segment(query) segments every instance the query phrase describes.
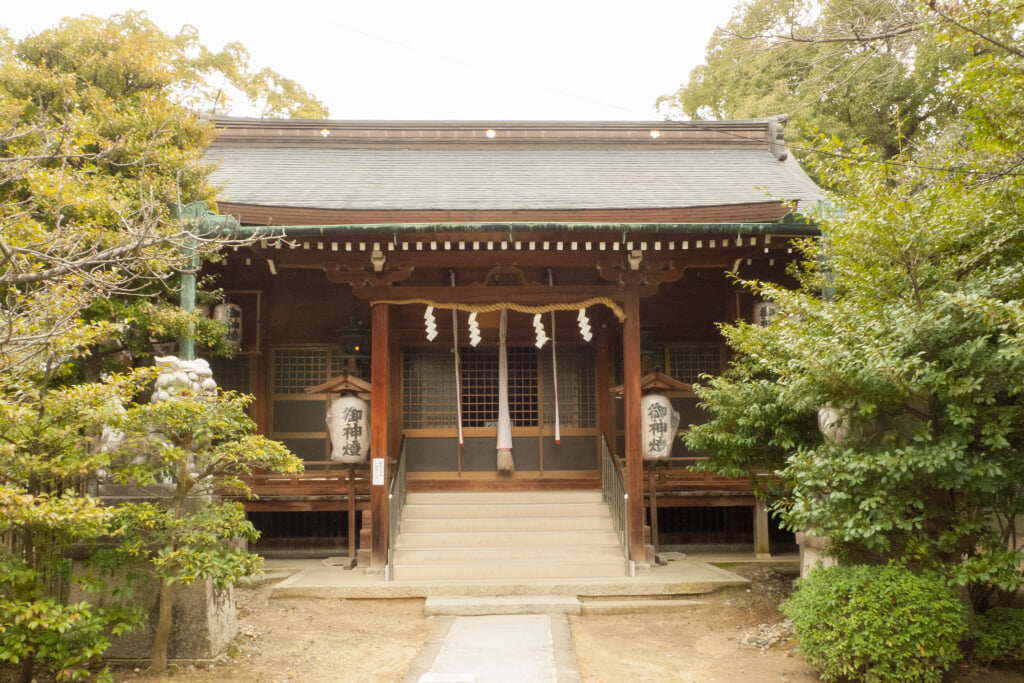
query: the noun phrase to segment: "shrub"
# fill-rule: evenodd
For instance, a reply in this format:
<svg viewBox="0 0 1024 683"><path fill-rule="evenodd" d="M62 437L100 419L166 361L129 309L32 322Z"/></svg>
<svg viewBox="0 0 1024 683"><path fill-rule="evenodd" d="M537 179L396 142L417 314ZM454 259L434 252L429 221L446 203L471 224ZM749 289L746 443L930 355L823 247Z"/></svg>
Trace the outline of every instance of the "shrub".
<svg viewBox="0 0 1024 683"><path fill-rule="evenodd" d="M943 578L933 573L916 574L896 563L885 566L818 567L799 583L794 596L783 605L783 611L791 619L800 650L809 664L817 669L823 680L834 681L842 677L869 682L900 681L940 682L944 671L961 658L959 643L967 628L967 610Z"/></svg>
<svg viewBox="0 0 1024 683"><path fill-rule="evenodd" d="M974 656L980 662L987 664L997 661L1012 661L1024 658L1024 610L1004 607L996 607L976 616L973 624Z"/></svg>

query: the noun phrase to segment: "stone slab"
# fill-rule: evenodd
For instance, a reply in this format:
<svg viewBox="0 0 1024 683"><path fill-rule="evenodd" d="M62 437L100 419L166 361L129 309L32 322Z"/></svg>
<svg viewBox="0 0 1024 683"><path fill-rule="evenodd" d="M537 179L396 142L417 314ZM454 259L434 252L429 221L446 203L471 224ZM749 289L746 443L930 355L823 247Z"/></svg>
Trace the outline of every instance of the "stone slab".
<svg viewBox="0 0 1024 683"><path fill-rule="evenodd" d="M373 574L359 568L346 572L337 567L322 567L318 561L311 560L302 565L302 570L272 587L271 598L412 598L474 596L531 595L595 597L599 596L650 597L707 594L726 587L750 585L748 580L725 569L689 557L632 577L609 579L555 579L475 581L461 580L387 581L382 573ZM727 558L731 561L753 561L752 555ZM296 562L290 559L288 566L295 566ZM273 568L272 562L268 561L268 570Z"/></svg>
<svg viewBox="0 0 1024 683"><path fill-rule="evenodd" d="M690 611L697 607L708 604L706 601L675 599L647 599L627 600L588 600L581 603L580 615L610 615L648 613L668 613Z"/></svg>
<svg viewBox="0 0 1024 683"><path fill-rule="evenodd" d="M472 616L495 615L548 614L580 615L581 611L581 602L575 596L514 596L448 597L431 597L426 599L424 607L424 616Z"/></svg>

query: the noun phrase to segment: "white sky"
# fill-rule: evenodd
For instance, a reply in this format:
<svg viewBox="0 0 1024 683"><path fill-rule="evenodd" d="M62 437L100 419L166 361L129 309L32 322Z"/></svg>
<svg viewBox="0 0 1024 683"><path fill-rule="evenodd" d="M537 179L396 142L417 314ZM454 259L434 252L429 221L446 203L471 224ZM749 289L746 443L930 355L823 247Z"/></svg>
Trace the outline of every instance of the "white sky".
<svg viewBox="0 0 1024 683"><path fill-rule="evenodd" d="M185 23L196 27L201 41L213 50L237 40L251 52L253 69L269 67L302 84L327 104L333 119L657 120L654 103L659 95L673 93L702 59L713 29L728 20L736 0L516 0L501 4L484 0L300 0L235 2L183 0L9 0L0 16L0 22L15 38L55 26L63 16L87 14L106 16L129 9L144 9L163 30L174 33Z"/></svg>

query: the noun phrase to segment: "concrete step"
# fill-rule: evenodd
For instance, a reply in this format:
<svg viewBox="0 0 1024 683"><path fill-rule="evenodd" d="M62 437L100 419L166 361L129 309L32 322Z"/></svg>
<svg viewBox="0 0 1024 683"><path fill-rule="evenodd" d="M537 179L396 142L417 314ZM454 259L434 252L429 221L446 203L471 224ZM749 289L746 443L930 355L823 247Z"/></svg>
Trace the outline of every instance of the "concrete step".
<svg viewBox="0 0 1024 683"><path fill-rule="evenodd" d="M532 579L607 578L626 577L625 560L620 558L614 561L596 561L590 562L574 560L561 562L553 561L541 563L531 560L510 561L499 563L490 562L447 565L442 564L402 565L395 563L392 575L395 581L455 580L484 580L507 579L525 580Z"/></svg>
<svg viewBox="0 0 1024 683"><path fill-rule="evenodd" d="M466 581L592 578L618 578L627 576L626 564L610 513L599 491L526 491L522 492L482 492L412 493L408 495L392 560L392 577L398 581L462 580Z"/></svg>
<svg viewBox="0 0 1024 683"><path fill-rule="evenodd" d="M568 545L619 545L618 536L613 530L527 531L478 532L400 532L395 548L400 549L409 548L484 547L526 545L533 546Z"/></svg>
<svg viewBox="0 0 1024 683"><path fill-rule="evenodd" d="M603 501L601 491L573 490L569 491L528 491L506 492L410 492L406 494L406 505L453 504L465 505L474 504L543 503L590 502L599 503Z"/></svg>
<svg viewBox="0 0 1024 683"><path fill-rule="evenodd" d="M581 602L580 615L610 615L652 613L675 613L689 611L701 606L708 604L707 601L665 598L667 599L613 599L585 600Z"/></svg>
<svg viewBox="0 0 1024 683"><path fill-rule="evenodd" d="M606 504L597 502L556 504L552 503L501 503L460 505L456 504L406 504L403 509L403 519L441 518L526 517L579 516L591 516L610 515Z"/></svg>
<svg viewBox="0 0 1024 683"><path fill-rule="evenodd" d="M592 561L601 560L623 561L623 553L619 544L605 546L595 545L576 546L568 545L536 546L516 545L501 547L470 547L460 548L446 547L424 548L404 548L394 550L393 561L399 565L428 564L452 564L482 562L486 561L497 562L532 560L538 562L574 560L573 559Z"/></svg>
<svg viewBox="0 0 1024 683"><path fill-rule="evenodd" d="M472 616L534 614L553 614L580 615L581 603L575 596L526 596L449 597L430 597L425 600L424 609L424 616Z"/></svg>
<svg viewBox="0 0 1024 683"><path fill-rule="evenodd" d="M561 517L509 518L493 517L471 518L427 518L411 519L403 516L401 524L401 533L425 531L429 532L450 531L454 532L471 531L490 532L513 531L561 531L584 530L607 530L613 528L611 516L607 513L603 515L595 515L572 517Z"/></svg>

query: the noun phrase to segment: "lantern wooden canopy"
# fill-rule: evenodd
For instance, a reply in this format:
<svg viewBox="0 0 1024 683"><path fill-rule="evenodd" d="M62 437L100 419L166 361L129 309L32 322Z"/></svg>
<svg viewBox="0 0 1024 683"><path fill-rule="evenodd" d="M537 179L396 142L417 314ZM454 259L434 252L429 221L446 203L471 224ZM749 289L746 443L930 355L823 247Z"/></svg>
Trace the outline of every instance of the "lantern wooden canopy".
<svg viewBox="0 0 1024 683"><path fill-rule="evenodd" d="M678 381L667 375L659 371L655 371L642 376L640 380L640 389L642 393L657 391L683 391L692 392L693 388L692 385ZM625 391L625 385L619 385L612 390L618 395L624 395Z"/></svg>
<svg viewBox="0 0 1024 683"><path fill-rule="evenodd" d="M371 395L371 385L355 376L344 373L319 385L305 389L305 394L339 394L347 392L352 392L364 400L369 400Z"/></svg>

